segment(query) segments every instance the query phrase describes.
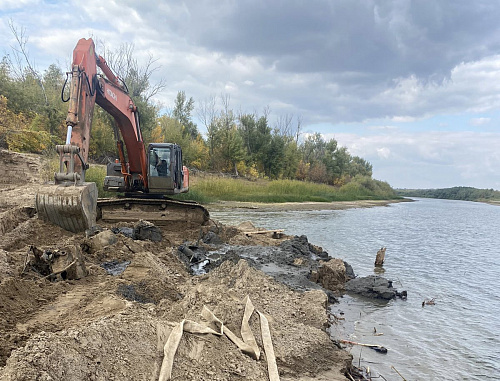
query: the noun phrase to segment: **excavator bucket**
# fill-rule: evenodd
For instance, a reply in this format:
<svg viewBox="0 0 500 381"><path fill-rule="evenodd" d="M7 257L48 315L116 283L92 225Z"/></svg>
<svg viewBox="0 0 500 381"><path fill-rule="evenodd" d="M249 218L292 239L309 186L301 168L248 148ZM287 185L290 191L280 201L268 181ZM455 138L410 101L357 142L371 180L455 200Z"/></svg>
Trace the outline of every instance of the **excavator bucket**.
<svg viewBox="0 0 500 381"><path fill-rule="evenodd" d="M66 230L77 233L90 228L96 224L98 191L95 183L88 183L86 182L81 185L48 185L41 189L36 196L36 207L39 218L57 225Z"/></svg>

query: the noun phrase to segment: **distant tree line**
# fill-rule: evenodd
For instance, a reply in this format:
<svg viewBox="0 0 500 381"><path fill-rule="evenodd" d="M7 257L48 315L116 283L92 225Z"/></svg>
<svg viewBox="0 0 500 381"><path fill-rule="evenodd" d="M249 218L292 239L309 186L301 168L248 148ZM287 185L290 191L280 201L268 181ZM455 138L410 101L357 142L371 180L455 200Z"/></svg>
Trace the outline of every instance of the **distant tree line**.
<svg viewBox="0 0 500 381"><path fill-rule="evenodd" d="M272 127L269 118L269 108L260 113L235 112L231 107L229 95L214 96L199 103L195 109L195 100L179 90L169 113L162 112L160 106L152 101L152 97L165 86L162 82L153 86L150 82L151 73L155 71L154 60L150 60L145 67L140 67L133 57L133 46L125 45L116 52L106 52L106 59L113 69L126 83L130 95L140 110L142 132L146 142L174 142L182 146L185 162L189 167L202 170L228 172L252 178L263 177L271 179L298 179L340 186L349 182L354 178L372 178L372 165L364 159L351 154L334 139L325 140L320 133L302 134L302 118L289 115L280 116ZM30 62L26 50L17 49L10 55L5 56L0 63L0 146L18 151L42 153L51 151L55 145L64 141L66 130L65 121L68 105L62 102L61 92L67 77L57 65L50 65L43 73L39 73ZM102 162L113 159L116 155L116 144L112 126L113 121L110 115L96 105L91 135L90 156L93 160ZM205 137L200 133L195 122L194 113L203 124L207 132ZM25 47L22 34L11 26L18 39L20 46Z"/></svg>
<svg viewBox="0 0 500 381"><path fill-rule="evenodd" d="M500 191L489 189L479 189L471 187L451 187L453 188L431 189L397 189L396 192L399 196L408 197L418 197L427 198L446 199L456 200L475 201L485 201L500 200Z"/></svg>

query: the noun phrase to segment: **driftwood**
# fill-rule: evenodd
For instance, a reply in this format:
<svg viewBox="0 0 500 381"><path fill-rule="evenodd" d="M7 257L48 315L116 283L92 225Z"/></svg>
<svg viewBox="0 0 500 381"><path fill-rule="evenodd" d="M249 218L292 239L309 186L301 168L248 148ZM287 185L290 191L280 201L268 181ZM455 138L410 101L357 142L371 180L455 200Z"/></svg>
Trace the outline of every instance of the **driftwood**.
<svg viewBox="0 0 500 381"><path fill-rule="evenodd" d="M385 259L385 255L386 249L387 248L383 247L377 252L375 262L375 266L380 267L378 266L383 266L384 261Z"/></svg>
<svg viewBox="0 0 500 381"><path fill-rule="evenodd" d="M348 344L357 345L371 348L378 352L382 353L386 353L388 352L387 348L384 347L379 345L371 344L367 344L359 343L351 341L345 340L340 340L340 342Z"/></svg>
<svg viewBox="0 0 500 381"><path fill-rule="evenodd" d="M396 371L397 374L405 381L407 381L395 367L391 365L391 368L395 371Z"/></svg>
<svg viewBox="0 0 500 381"><path fill-rule="evenodd" d="M272 233L283 233L284 231L284 229L277 229L273 230L264 230L260 231L244 232L245 235L259 234Z"/></svg>

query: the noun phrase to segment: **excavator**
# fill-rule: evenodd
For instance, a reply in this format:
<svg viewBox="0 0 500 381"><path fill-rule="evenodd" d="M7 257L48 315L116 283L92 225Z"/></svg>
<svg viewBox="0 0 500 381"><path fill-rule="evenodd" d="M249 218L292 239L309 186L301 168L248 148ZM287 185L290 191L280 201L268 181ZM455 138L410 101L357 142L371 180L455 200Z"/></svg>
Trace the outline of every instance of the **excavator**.
<svg viewBox="0 0 500 381"><path fill-rule="evenodd" d="M35 202L38 217L75 233L84 231L95 226L98 219L109 222L147 220L156 224L165 225L178 222L193 226L202 225L209 220L209 212L197 202L175 200L166 196L189 192L189 170L182 164L182 148L175 143L151 143L146 146L141 133L139 111L128 93L125 83L115 75L103 57L96 55L94 40L81 38L73 52L69 97L64 99L64 87L60 97L69 103L66 121L67 131L65 145L56 145L56 151L59 155L59 172L55 173L54 182L46 185L37 193ZM93 112L96 103L113 117L118 159L108 164L103 190L119 192L121 197L99 199L96 183L85 181L85 174L89 166L88 161Z"/></svg>

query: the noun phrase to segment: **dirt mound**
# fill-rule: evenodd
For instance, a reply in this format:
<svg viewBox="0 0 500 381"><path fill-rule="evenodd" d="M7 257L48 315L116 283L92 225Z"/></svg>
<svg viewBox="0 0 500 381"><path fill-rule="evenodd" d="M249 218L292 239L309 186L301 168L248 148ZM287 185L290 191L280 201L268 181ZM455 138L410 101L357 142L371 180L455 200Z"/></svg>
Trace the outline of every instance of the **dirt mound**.
<svg viewBox="0 0 500 381"><path fill-rule="evenodd" d="M0 155L0 168L18 168L23 162L30 175L9 175L13 182L0 184L0 319L0 380L94 380L157 379L163 356L163 347L173 326L186 318L198 321L204 304L234 332L238 334L244 309L243 300L248 295L256 308L268 317L281 380L345 380L343 369L348 368L352 357L346 352L336 348L325 329L327 325L326 294L321 290L298 292L274 280L239 258L244 255L244 247L276 247L290 237L281 237L270 232L247 234L258 229L248 224L238 227L225 226L213 221L203 228L177 229L173 226L163 227L155 236L158 241L132 239L124 233L133 229L133 224L102 224L96 235L74 234L37 219L33 214L33 200L41 170L35 158L2 151ZM258 362L240 352L235 345L224 336L185 334L182 339L174 361L173 378L180 380L267 380L267 367L264 355ZM194 243L207 250L217 245L231 243L240 245L232 261L226 261L209 273L201 276L191 276L178 256L178 246ZM47 276L29 264L35 254L63 253L80 252L88 275L73 280ZM253 315L250 325L262 350L258 318ZM315 254L315 249L303 240L295 249L305 250L306 257Z"/></svg>
<svg viewBox="0 0 500 381"><path fill-rule="evenodd" d="M20 185L24 185L27 183L40 183L42 180L42 174L45 163L40 155L22 153L12 152L4 149L0 149L0 163L3 163L0 167L0 185L7 186Z"/></svg>
<svg viewBox="0 0 500 381"><path fill-rule="evenodd" d="M157 377L162 358L163 345L173 324L185 318L200 320L199 314L203 305L207 305L234 332L239 332L243 310L243 298L249 294L255 306L268 317L279 370L284 380L316 375L327 371L332 375L332 367L337 366L337 379L342 379L342 369L347 367L351 360L349 355L334 346L324 328L326 321L326 296L321 290L302 293L293 292L251 267L244 260L236 264L227 261L218 269L206 276L192 278L181 287L182 299L173 304L164 299L157 305L126 302L113 295L90 300L81 290L68 291L55 305L61 307L65 303L78 317L64 323L57 318L50 323L68 328L61 330L43 330L33 335L25 345L12 353L2 373L2 380L27 380L36 378L70 380L93 379L153 379ZM174 362L173 374L176 379L203 380L229 380L240 377L250 380L266 380L266 364L263 359L256 361L243 354L225 337L187 334L182 341ZM50 321L40 319L46 312L38 314L37 324L47 327ZM253 332L259 332L258 322L254 319L250 321ZM33 330L35 326L32 319L22 327ZM109 308L96 316L97 306ZM258 345L263 346L260 337L256 334ZM64 315L64 311L60 310L53 317ZM86 312L87 321L82 315ZM109 307L114 302L114 309Z"/></svg>

